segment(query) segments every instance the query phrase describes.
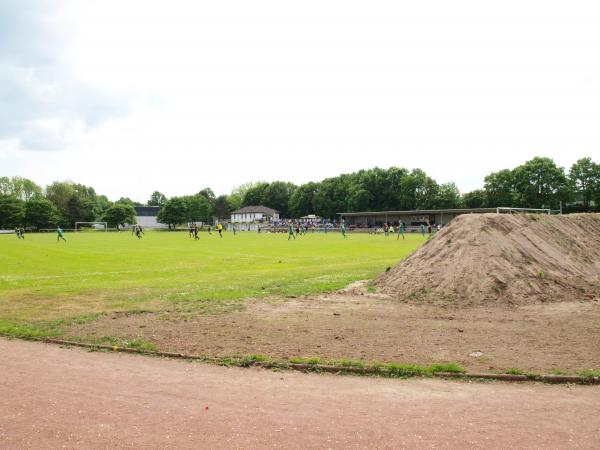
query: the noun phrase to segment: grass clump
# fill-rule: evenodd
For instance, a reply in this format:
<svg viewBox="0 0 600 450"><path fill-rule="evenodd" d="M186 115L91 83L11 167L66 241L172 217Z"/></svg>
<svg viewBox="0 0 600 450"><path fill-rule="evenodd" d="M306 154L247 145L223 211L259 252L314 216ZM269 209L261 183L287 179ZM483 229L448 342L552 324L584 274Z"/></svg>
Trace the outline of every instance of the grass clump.
<svg viewBox="0 0 600 450"><path fill-rule="evenodd" d="M289 362L293 364L305 364L314 365L321 364L321 359L317 357L294 357L289 359Z"/></svg>
<svg viewBox="0 0 600 450"><path fill-rule="evenodd" d="M364 363L360 361L344 359L339 359L341 360L333 361L331 365L335 365L345 367L349 367L364 368L365 364Z"/></svg>
<svg viewBox="0 0 600 450"><path fill-rule="evenodd" d="M156 344L150 342L145 340L136 338L134 339L122 339L110 336L104 336L93 341L95 345L106 345L115 347L128 348L143 351L148 351L152 352L157 351L158 348Z"/></svg>
<svg viewBox="0 0 600 450"><path fill-rule="evenodd" d="M516 368L510 368L505 371L506 374L515 375L524 375L525 373L522 369Z"/></svg>
<svg viewBox="0 0 600 450"><path fill-rule="evenodd" d="M600 370L598 369L586 369L586 370L579 372L579 376L591 378L595 378L600 377Z"/></svg>

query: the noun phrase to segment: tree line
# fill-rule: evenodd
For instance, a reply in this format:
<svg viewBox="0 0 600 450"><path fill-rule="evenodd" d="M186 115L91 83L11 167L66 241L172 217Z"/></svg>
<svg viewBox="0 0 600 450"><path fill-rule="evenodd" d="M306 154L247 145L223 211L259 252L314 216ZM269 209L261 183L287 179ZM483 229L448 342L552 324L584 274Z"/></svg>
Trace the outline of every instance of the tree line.
<svg viewBox="0 0 600 450"><path fill-rule="evenodd" d="M326 218L335 218L339 212L491 207L503 206L558 209L562 205L566 211L600 211L600 165L588 157L580 159L567 170L558 166L551 158L537 157L513 169L504 169L485 176L483 188L462 195L453 182L439 184L422 170L393 167L386 169L374 168L298 185L283 181L246 183L233 189L230 194L218 196L208 187L195 194L168 198L158 191L153 192L145 205L160 206L158 221L172 226L190 221L210 222L212 218L227 219L233 210L246 206L263 205L278 210L281 217L292 218L313 214ZM103 195L98 195L92 187L68 181L55 182L43 188L32 181L21 177L0 177L0 228L12 228L19 225L46 228L57 226L73 227L76 221L105 221L114 226L135 221L135 206L144 206L126 197L113 202Z"/></svg>

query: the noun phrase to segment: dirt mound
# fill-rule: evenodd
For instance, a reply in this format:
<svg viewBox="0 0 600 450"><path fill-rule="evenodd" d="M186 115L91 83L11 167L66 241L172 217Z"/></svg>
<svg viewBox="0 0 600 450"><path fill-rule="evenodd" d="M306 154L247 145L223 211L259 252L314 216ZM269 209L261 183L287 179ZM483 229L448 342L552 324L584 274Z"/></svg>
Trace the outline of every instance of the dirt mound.
<svg viewBox="0 0 600 450"><path fill-rule="evenodd" d="M600 301L600 214L577 214L557 216L539 215L470 214L459 216L421 248L375 281L380 290L402 300L463 305L489 303L523 304L550 301Z"/></svg>

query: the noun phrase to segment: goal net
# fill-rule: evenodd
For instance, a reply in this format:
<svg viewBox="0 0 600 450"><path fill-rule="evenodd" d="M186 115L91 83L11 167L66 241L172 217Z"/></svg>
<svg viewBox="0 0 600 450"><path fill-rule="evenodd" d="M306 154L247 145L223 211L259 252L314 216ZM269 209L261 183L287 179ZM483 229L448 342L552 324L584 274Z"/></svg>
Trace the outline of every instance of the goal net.
<svg viewBox="0 0 600 450"><path fill-rule="evenodd" d="M97 231L108 231L108 229L107 222L75 222L75 229L74 229L76 232L84 230Z"/></svg>
<svg viewBox="0 0 600 450"><path fill-rule="evenodd" d="M521 213L542 214L546 214L550 215L553 211L551 209L541 208L524 208L502 207L497 207L497 213L500 214L504 213L507 214Z"/></svg>

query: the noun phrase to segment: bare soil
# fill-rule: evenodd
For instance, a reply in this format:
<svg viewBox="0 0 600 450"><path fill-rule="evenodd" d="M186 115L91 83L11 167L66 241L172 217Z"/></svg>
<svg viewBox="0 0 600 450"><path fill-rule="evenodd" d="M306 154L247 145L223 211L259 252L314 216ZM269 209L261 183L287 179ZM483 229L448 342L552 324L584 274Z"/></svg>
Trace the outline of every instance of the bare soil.
<svg viewBox="0 0 600 450"><path fill-rule="evenodd" d="M422 247L378 279L376 285L399 301L457 305L497 304L520 305L545 302L591 301L600 298L600 214L577 214L554 216L535 214L528 215L492 214L465 214L456 218Z"/></svg>
<svg viewBox="0 0 600 450"><path fill-rule="evenodd" d="M426 364L437 362L457 362L470 371L504 371L512 367L535 373L552 373L555 369L572 373L587 369L600 369L600 303L593 301L525 305L514 307L499 305L482 305L465 308L424 304L406 304L384 296L367 294L363 287L354 287L344 293L305 298L249 300L243 311L184 318L177 313L114 314L95 321L72 326L65 331L71 337L91 342L105 336L115 336L127 339L143 339L157 344L160 349L195 354L206 354L220 356L263 354L276 358L304 357Z"/></svg>
<svg viewBox="0 0 600 450"><path fill-rule="evenodd" d="M259 369L226 368L195 363L112 353L89 352L37 343L0 339L0 449L56 449L103 448L185 449L189 448L240 449L282 448L297 449L475 448L496 449L563 448L596 449L600 432L600 389L592 386L554 386L538 384L474 383L433 380L397 380L276 372Z"/></svg>

